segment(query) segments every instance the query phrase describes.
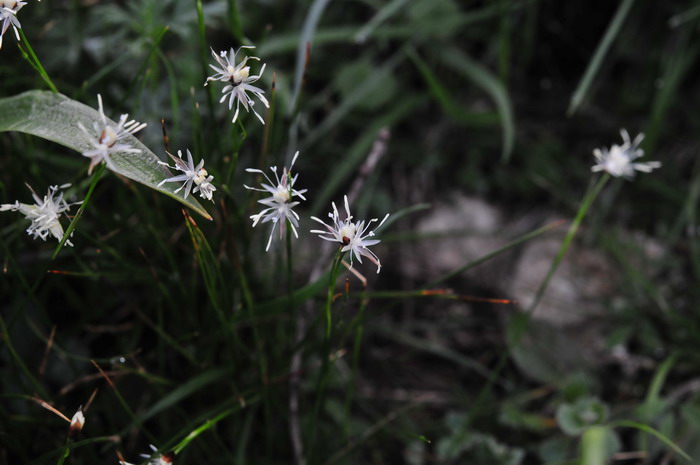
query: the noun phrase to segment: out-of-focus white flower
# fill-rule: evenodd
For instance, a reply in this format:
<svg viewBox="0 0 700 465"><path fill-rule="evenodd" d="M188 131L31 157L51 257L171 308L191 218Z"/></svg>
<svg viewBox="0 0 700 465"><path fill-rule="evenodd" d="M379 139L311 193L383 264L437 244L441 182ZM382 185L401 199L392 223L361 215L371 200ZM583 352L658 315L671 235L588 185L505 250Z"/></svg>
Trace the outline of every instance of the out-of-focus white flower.
<svg viewBox="0 0 700 465"><path fill-rule="evenodd" d="M148 454L141 454L139 455L145 459L148 459L147 464L150 465L169 465L173 463L174 458L174 454L170 452L163 454L157 453L157 448L153 445L149 445L153 452L154 453ZM120 465L135 465L128 462L122 461L120 460Z"/></svg>
<svg viewBox="0 0 700 465"><path fill-rule="evenodd" d="M98 101L100 120L93 122L94 133L92 135L81 123L77 123L79 127L88 137L93 149L83 152L82 155L92 159L88 171L88 175L92 173L93 167L102 162L106 162L108 169L115 170L110 154L118 152L135 153L140 153L141 149L136 149L129 145L119 142L126 136L134 134L148 125L145 123L141 124L134 120L127 121L129 114L122 114L118 123L115 127L111 121L108 121L104 113L101 95L97 94Z"/></svg>
<svg viewBox="0 0 700 465"><path fill-rule="evenodd" d="M324 226L327 230L313 230L310 232L318 234L320 238L328 241L337 242L343 244L341 251L344 252L350 251L351 266L352 266L353 254L361 264L363 255L377 266L377 273L379 273L381 268L381 264L377 256L370 250L367 247L375 245L381 240L373 239L368 239L375 236L375 231L380 228L389 216L388 213L374 230L367 232L371 224L378 221L375 217L365 224L365 221L353 222L353 218L350 212L347 196L344 196L346 218L341 220L338 210L334 202L332 203L333 211L327 215L332 219L333 224L329 225L318 218L312 216L311 218Z"/></svg>
<svg viewBox="0 0 700 465"><path fill-rule="evenodd" d="M248 60L261 60L257 57L251 56L245 56L236 66L235 61L235 56L242 49L252 49L256 47L252 46L241 46L237 52L232 47L229 52L221 51L218 56L212 48L211 53L219 66L209 65L216 73L212 76L208 77L204 85L206 86L209 81L220 81L228 83L222 90L223 95L219 102L222 103L228 98L229 99L228 106L231 111L234 101L236 101L236 108L232 122L236 122L239 112L239 104L243 104L244 109L248 111L252 110L259 120L264 124L264 120L253 108L255 103L247 93L250 92L254 95L269 109L269 104L264 95L264 91L258 87L251 85L261 77L264 71L266 64L262 65L259 75L250 76L250 67L246 65Z"/></svg>
<svg viewBox="0 0 700 465"><path fill-rule="evenodd" d="M63 193L58 189L64 189L70 186L70 184L66 184L59 186L50 186L48 192L43 198L39 197L29 185L27 185L31 192L36 203L35 205L21 203L17 201L13 204L6 204L0 205L0 211L18 211L31 221L31 225L27 228L26 232L35 239L38 237L45 241L49 234L50 234L60 242L64 235L64 231L59 221L60 215L67 210L73 205L78 205L83 201L70 204L63 199ZM70 240L66 240L65 245L73 246Z"/></svg>
<svg viewBox="0 0 700 465"><path fill-rule="evenodd" d="M16 37L19 42L20 38L18 30L22 28L16 16L18 12L28 2L13 0L0 0L0 22L2 22L0 36L0 50L2 47L2 38L10 26L12 26L15 32Z"/></svg>
<svg viewBox="0 0 700 465"><path fill-rule="evenodd" d="M265 251L269 250L275 230L275 226L278 225L280 240L285 232L285 220L289 221L294 235L298 238L297 230L299 217L292 209L301 203L291 200L295 197L306 200L303 195L308 189L297 190L293 188L299 174L291 175L291 171L299 154L297 150L288 169L284 166L282 176L278 177L277 167L273 166L269 169L274 173L275 179L274 183L262 170L249 168L247 172L263 174L267 182L260 183L263 189L255 188L244 185L246 189L269 193L270 197L257 201L267 207L257 214L250 217L253 221L253 228L259 223L274 222Z"/></svg>
<svg viewBox="0 0 700 465"><path fill-rule="evenodd" d="M194 182L195 186L192 192L195 193L200 192L200 197L213 201L212 197L213 193L216 189L211 182L214 177L208 174L207 170L203 168L204 164L203 158L196 167L194 164L191 152L187 149L188 162L182 161L182 152L178 149L178 158L168 152L168 154L175 163L175 166L171 166L164 162L159 161L159 164L163 165L175 170L183 172L183 174L168 178L160 182L157 187L161 187L166 182L184 182L182 186L173 192L177 193L184 188L184 198L187 198Z"/></svg>
<svg viewBox="0 0 700 465"><path fill-rule="evenodd" d="M606 171L611 175L617 177L623 177L627 179L632 179L635 175L635 171L648 173L657 168L661 167L661 162L655 161L640 163L634 163L633 161L643 156L645 152L638 147L644 137L643 132L636 136L632 141L626 129L621 129L620 133L622 137L623 141L622 145L613 144L610 148L594 149L593 153L595 158L598 163L590 169L594 172Z"/></svg>
<svg viewBox="0 0 700 465"><path fill-rule="evenodd" d="M81 431L85 423L85 418L81 407L74 415L71 420L69 430L69 437L73 438Z"/></svg>

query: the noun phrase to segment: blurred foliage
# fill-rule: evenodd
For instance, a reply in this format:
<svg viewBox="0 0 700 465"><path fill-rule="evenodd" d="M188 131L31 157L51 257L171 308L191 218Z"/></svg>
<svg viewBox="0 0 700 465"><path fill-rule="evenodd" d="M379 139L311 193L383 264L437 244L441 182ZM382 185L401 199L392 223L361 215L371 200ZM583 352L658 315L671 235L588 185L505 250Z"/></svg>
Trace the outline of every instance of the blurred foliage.
<svg viewBox="0 0 700 465"><path fill-rule="evenodd" d="M32 0L17 16L34 50L61 93L92 107L99 92L111 116L126 112L150 125L138 138L164 161L160 118L164 118L172 150L190 148L197 158L203 156L218 188L212 222L188 216L175 201L113 174L101 178L69 247L50 260L56 244L31 241L25 234L26 222L10 212L0 214L1 370L0 463L57 464L65 448L66 423L31 400L38 395L70 417L99 388L67 463L116 463L118 450L131 462L153 442L162 451L177 449L176 463L293 463L289 382L299 376L299 418L308 464L395 463L599 463L627 451L644 463L683 463L680 455L656 435L640 428L617 428L615 421L638 421L698 458L700 319L697 314L700 280L698 126L697 57L700 50L698 2L509 0L203 1L204 41L200 35L196 1L172 0ZM419 252L410 235L422 213L413 211L391 225L381 250L382 274L361 266L370 290L401 289L412 297L367 301L359 283L351 280L349 297L334 302L334 340L323 341L321 312L328 275L308 279L321 254L308 232L310 214L321 216L349 190L382 128L392 131L387 154L367 177L352 210L358 218L374 218L427 202L441 203L456 192L488 199L509 217L537 225L547 212L573 218L591 177L592 148L618 143L618 129L647 133L643 147L650 159L663 161L663 169L629 182L616 179L606 187L586 219L579 243L604 252L614 265L614 297L602 297L607 313L597 317L605 358L584 358L586 345L545 324L529 326L525 344L510 347L506 326L515 309L436 298L415 291L425 285L404 273L403 257ZM0 133L0 204L27 197L25 182L41 191L50 185L72 182L70 197L82 199L90 184L84 160L68 149L21 133ZM302 205L302 238L293 245L294 276L286 276L284 243L265 255L268 227L251 229L249 220L258 199L242 187L257 182L244 168L287 165L296 149L302 152L296 166L310 202ZM259 83L275 106L265 127L245 113L235 126L216 86L204 86L211 52L251 43L267 68ZM0 98L46 87L7 31L0 55ZM471 289L475 295L509 296L509 280ZM575 113L565 116L588 68L593 71ZM299 371L290 370L290 359L301 350L305 354ZM463 290L472 284L456 278L439 284ZM300 317L309 321L303 338L295 335ZM650 241L658 252L651 258L641 258ZM308 66L304 68L305 34L310 37ZM107 383L91 361L95 361L114 384ZM416 237L421 245L436 238ZM631 239L633 231L650 240Z"/></svg>

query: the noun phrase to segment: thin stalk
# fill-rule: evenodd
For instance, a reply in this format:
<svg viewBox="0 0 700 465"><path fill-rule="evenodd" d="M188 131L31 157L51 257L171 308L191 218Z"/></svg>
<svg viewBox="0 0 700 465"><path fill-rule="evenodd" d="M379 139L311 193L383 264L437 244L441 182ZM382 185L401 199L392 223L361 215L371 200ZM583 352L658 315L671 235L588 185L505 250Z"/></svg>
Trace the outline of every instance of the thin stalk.
<svg viewBox="0 0 700 465"><path fill-rule="evenodd" d="M337 277L343 254L343 252L339 250L334 260L333 266L331 271L329 284L325 308L325 318L326 326L325 335L326 343L330 341L332 329L332 305Z"/></svg>
<svg viewBox="0 0 700 465"><path fill-rule="evenodd" d="M524 313L525 318L513 333L509 346L509 350L504 351L499 359L496 367L473 403L474 407L469 413L468 419L464 426L462 433L465 434L469 424L474 420L481 406L485 404L485 400L500 373L506 366L509 356L518 344L529 324L529 320L545 292L552 277L563 259L591 205L610 178L609 174L604 174L595 185L591 184L583 199L575 217L545 278L539 288L533 301Z"/></svg>
<svg viewBox="0 0 700 465"><path fill-rule="evenodd" d="M63 450L57 462L57 465L63 465L66 459L70 454L72 446L72 439L68 438L65 445Z"/></svg>
<svg viewBox="0 0 700 465"><path fill-rule="evenodd" d="M348 435L351 416L350 415L350 409L355 394L356 382L359 370L359 361L361 345L363 339L364 327L364 313L369 299L363 298L360 303L360 307L357 316L355 317L356 323L356 328L354 338L352 356L352 364L351 379L349 380L347 393L345 401L345 427L346 435Z"/></svg>
<svg viewBox="0 0 700 465"><path fill-rule="evenodd" d="M606 173L598 181L592 189L589 189L583 199L576 216L569 228L562 244L544 280L538 289L534 299L526 311L528 315L532 314L539 303L547 288L551 279L555 273L568 250L576 234L592 203L609 180L610 175Z"/></svg>
<svg viewBox="0 0 700 465"><path fill-rule="evenodd" d="M0 315L0 330L2 334L0 336L4 342L12 358L20 369L30 381L36 390L45 399L49 398L47 393L39 381L32 374L29 369L15 350L13 345L6 325L4 319Z"/></svg>
<svg viewBox="0 0 700 465"><path fill-rule="evenodd" d="M290 306L292 305L293 283L293 264L292 257L293 259L292 250L292 227L288 220L287 224L286 239L287 267L287 290L289 301ZM291 183L290 188L291 190Z"/></svg>
<svg viewBox="0 0 700 465"><path fill-rule="evenodd" d="M228 0L228 13L229 27L231 32L234 37L239 43L243 43L243 35L240 16L237 4L237 0Z"/></svg>
<svg viewBox="0 0 700 465"><path fill-rule="evenodd" d="M95 188L106 168L106 164L101 164L94 175L86 195L76 214L69 225L63 237L53 253L52 258L53 261L60 252L66 242L71 235L89 202L90 199Z"/></svg>
<svg viewBox="0 0 700 465"><path fill-rule="evenodd" d="M322 348L322 362L315 391L316 399L311 427L312 432L309 445L307 449L313 455L316 449L315 444L318 431L319 418L321 407L324 401L326 388L329 380L330 339L332 332L332 321L331 312L336 282L340 264L343 256L342 248L339 248L334 259L330 274L328 291L324 314L326 326L324 342Z"/></svg>
<svg viewBox="0 0 700 465"><path fill-rule="evenodd" d="M23 55L35 69L50 89L55 93L59 93L58 90L48 75L34 51L24 33L23 29L20 28L19 30L22 41L26 48L30 55L28 55L20 48Z"/></svg>
<svg viewBox="0 0 700 465"><path fill-rule="evenodd" d="M206 34L202 0L195 0L195 5L197 12L198 28L200 47L201 61L202 75L205 80L208 73L207 68L207 64L209 57L206 46ZM214 88L208 86L207 97L211 121L214 121L214 109L213 96Z"/></svg>

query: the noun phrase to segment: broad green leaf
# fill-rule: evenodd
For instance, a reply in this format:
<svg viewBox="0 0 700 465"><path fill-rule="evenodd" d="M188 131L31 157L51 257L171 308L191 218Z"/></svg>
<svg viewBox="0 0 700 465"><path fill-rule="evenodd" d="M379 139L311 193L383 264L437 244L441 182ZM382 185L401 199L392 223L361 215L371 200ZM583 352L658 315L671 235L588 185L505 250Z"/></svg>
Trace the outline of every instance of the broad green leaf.
<svg viewBox="0 0 700 465"><path fill-rule="evenodd" d="M45 91L29 91L16 96L0 99L0 131L16 131L29 134L64 145L81 153L92 148L86 134L79 129L78 122L91 131L94 121L100 120L99 111L63 95ZM159 158L135 137L129 135L122 140L142 152L138 154L130 153L115 153L110 156L116 168L114 172L174 198L208 219L213 219L191 194L186 200L181 194L173 192L179 187L179 183L167 183L158 188L158 183L171 176L168 169L158 164Z"/></svg>

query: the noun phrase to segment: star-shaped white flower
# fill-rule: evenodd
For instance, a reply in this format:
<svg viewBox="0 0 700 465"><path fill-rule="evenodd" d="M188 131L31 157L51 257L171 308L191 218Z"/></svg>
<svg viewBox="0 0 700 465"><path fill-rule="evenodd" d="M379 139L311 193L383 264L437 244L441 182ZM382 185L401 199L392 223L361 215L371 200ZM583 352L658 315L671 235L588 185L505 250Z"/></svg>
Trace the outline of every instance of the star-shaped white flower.
<svg viewBox="0 0 700 465"><path fill-rule="evenodd" d="M156 447L152 445L148 446L152 449L153 453L151 454L140 454L140 456L147 460L147 465L169 465L173 463L174 459L174 454L170 452L163 454L158 453ZM131 463L119 460L120 465L133 465Z"/></svg>
<svg viewBox="0 0 700 465"><path fill-rule="evenodd" d="M60 242L64 234L64 230L60 223L59 219L62 213L66 212L71 206L83 203L79 202L69 204L63 198L63 193L58 189L64 189L70 186L69 184L58 186L50 186L48 192L43 198L39 197L29 185L27 185L31 192L36 204L25 204L17 201L13 204L4 204L0 205L0 211L18 211L31 221L31 225L27 228L26 232L35 239L40 238L45 241L49 234L53 236ZM73 246L70 240L66 240L66 245Z"/></svg>
<svg viewBox="0 0 700 465"><path fill-rule="evenodd" d="M16 16L18 12L28 2L13 0L0 0L0 21L2 24L0 34L0 50L2 47L2 38L10 26L13 27L17 40L20 40L18 29L22 28Z"/></svg>
<svg viewBox="0 0 700 465"><path fill-rule="evenodd" d="M252 110L259 120L264 124L264 119L253 109L255 102L246 92L250 92L254 95L269 109L269 104L264 95L264 91L258 87L250 85L260 79L264 71L266 64L262 65L259 75L250 76L250 67L246 65L248 60L259 60L259 57L249 56L245 56L236 66L235 61L235 56L242 49L252 49L256 47L252 46L241 46L237 52L232 47L229 52L223 51L218 56L212 48L211 53L219 66L209 65L216 73L212 76L208 77L204 85L206 86L209 81L220 81L228 83L222 90L223 95L219 102L222 103L228 98L229 99L228 106L230 111L233 106L233 102L236 101L236 108L232 122L236 122L239 112L239 104L243 104L244 109L248 111Z"/></svg>
<svg viewBox="0 0 700 465"><path fill-rule="evenodd" d="M644 133L640 133L633 141L625 129L621 129L620 133L622 137L623 141L622 145L613 144L610 148L594 149L593 153L595 158L598 163L590 169L594 172L606 171L611 175L617 177L623 177L627 179L632 179L635 175L635 171L648 173L657 168L661 167L661 163L657 161L638 163L632 162L644 155L644 151L638 147L644 137Z"/></svg>
<svg viewBox="0 0 700 465"><path fill-rule="evenodd" d="M81 123L77 123L79 127L88 137L93 149L83 152L82 155L92 159L88 171L88 175L92 173L93 167L102 162L106 162L108 169L116 170L110 156L113 153L121 152L132 153L139 153L142 151L119 141L127 136L134 134L148 125L145 123L141 124L133 120L127 121L129 114L122 114L118 124L114 125L112 121L107 119L104 113L101 95L97 94L98 101L100 120L93 122L94 133L91 134Z"/></svg>
<svg viewBox="0 0 700 465"><path fill-rule="evenodd" d="M182 186L173 192L177 193L184 188L184 198L187 198L194 182L195 188L191 191L194 193L200 192L200 197L213 201L212 197L213 193L216 189L211 182L214 177L208 174L207 170L203 168L204 164L203 158L196 167L194 164L191 152L187 149L188 162L182 161L182 152L178 149L178 158L168 152L168 154L175 163L175 166L171 166L164 162L159 161L158 163L175 170L183 172L183 174L168 178L160 182L157 187L161 187L166 182L184 182Z"/></svg>
<svg viewBox="0 0 700 465"><path fill-rule="evenodd" d="M367 247L375 245L381 241L379 240L370 238L375 236L375 231L380 228L389 216L388 213L374 230L367 232L371 224L378 221L376 217L365 224L365 221L353 222L353 218L350 212L347 196L344 196L346 218L341 220L338 210L334 202L332 203L333 211L327 215L333 220L333 225L328 225L323 221L315 217L310 218L325 226L326 230L313 230L310 232L318 234L320 238L329 241L343 244L341 251L344 252L350 251L351 267L352 267L353 254L361 264L363 255L377 266L377 274L381 269L381 264L377 256Z"/></svg>
<svg viewBox="0 0 700 465"><path fill-rule="evenodd" d="M285 230L286 219L290 224L294 235L298 238L297 232L299 215L292 209L301 203L297 201L291 201L295 197L306 200L303 194L307 192L307 189L298 190L293 188L298 177L298 173L292 176L290 173L299 154L297 150L288 169L284 166L282 176L278 177L277 167L273 166L269 168L275 175L275 183L260 169L246 169L247 172L262 174L268 183L261 183L263 189L255 188L244 185L246 189L269 193L270 197L257 201L267 207L257 214L250 217L253 221L253 228L259 223L273 222L273 225L266 248L267 252L270 247L275 230L275 225L279 226L279 236L281 240Z"/></svg>

